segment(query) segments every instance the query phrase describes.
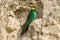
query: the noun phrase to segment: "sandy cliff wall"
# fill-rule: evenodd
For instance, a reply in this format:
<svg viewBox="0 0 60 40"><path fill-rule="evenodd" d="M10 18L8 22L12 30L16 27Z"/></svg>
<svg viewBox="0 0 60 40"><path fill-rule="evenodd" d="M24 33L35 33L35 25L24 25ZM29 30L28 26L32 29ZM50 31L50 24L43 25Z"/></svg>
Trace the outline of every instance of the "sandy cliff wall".
<svg viewBox="0 0 60 40"><path fill-rule="evenodd" d="M22 1L18 0L0 0L0 40L60 40L60 0L40 0L42 1L38 0L34 1L35 0L28 0L24 1L20 0ZM34 2L32 3L36 6L38 13L37 19L32 22L29 27L29 29L25 35L21 37L19 36L21 32L22 25L25 23L27 14L30 12L28 11L26 11L29 4L27 4L31 2Z"/></svg>

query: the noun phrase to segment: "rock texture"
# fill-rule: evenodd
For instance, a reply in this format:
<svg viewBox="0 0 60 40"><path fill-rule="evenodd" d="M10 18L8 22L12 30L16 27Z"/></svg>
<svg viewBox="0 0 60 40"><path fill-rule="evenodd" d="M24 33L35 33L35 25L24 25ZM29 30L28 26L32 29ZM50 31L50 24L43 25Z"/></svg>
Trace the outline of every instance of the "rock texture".
<svg viewBox="0 0 60 40"><path fill-rule="evenodd" d="M0 0L0 40L60 40L60 0ZM31 23L27 32L25 35L21 36L20 35L22 29L22 25L25 23L27 14L29 13L29 8L28 10L29 6L27 5L31 5L28 3L33 3L34 6L35 4L38 13L37 14L37 19L35 20Z"/></svg>

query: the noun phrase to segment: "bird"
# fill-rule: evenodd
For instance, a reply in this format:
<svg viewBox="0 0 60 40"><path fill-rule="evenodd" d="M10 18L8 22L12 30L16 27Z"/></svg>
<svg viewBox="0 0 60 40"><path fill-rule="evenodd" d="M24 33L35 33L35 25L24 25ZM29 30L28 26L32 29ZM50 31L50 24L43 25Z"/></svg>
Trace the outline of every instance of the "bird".
<svg viewBox="0 0 60 40"><path fill-rule="evenodd" d="M20 33L21 36L26 33L28 29L31 22L36 19L37 13L35 6L30 6L30 11L28 15L27 19L23 26L21 34Z"/></svg>

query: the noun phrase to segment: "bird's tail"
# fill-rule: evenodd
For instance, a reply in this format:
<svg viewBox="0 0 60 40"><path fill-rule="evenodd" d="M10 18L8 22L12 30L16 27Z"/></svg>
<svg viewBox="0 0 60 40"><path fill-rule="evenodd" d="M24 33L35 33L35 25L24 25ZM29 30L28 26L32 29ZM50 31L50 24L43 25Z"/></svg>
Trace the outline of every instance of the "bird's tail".
<svg viewBox="0 0 60 40"><path fill-rule="evenodd" d="M28 25L25 29L25 26L24 26L20 35L20 36L24 35L27 31L29 26Z"/></svg>
<svg viewBox="0 0 60 40"><path fill-rule="evenodd" d="M26 23L22 26L22 28L23 26L22 31L20 35L22 35L26 33L29 27L29 25L31 21L30 19L27 19Z"/></svg>

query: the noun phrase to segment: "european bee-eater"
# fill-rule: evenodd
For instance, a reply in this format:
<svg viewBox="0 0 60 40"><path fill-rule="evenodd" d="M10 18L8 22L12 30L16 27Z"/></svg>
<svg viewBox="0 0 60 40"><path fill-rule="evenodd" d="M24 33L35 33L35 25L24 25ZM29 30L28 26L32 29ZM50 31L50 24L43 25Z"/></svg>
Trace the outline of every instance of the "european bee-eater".
<svg viewBox="0 0 60 40"><path fill-rule="evenodd" d="M22 35L27 32L28 29L31 22L35 19L36 19L37 13L36 8L34 6L30 6L30 13L28 15L26 22L23 26L21 34Z"/></svg>

